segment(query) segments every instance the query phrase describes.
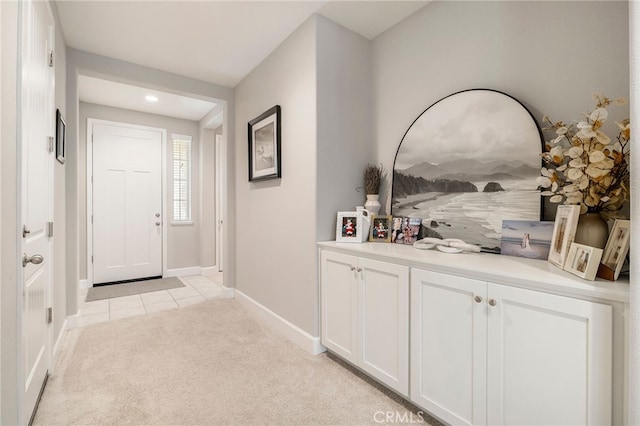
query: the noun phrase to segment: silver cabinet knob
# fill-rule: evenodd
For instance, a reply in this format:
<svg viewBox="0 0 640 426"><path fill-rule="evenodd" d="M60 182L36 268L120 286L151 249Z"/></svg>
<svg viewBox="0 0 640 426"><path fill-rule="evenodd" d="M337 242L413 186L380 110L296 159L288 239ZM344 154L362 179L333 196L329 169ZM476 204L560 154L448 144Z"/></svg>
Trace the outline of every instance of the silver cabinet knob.
<svg viewBox="0 0 640 426"><path fill-rule="evenodd" d="M362 268L357 268L357 272L362 272Z"/></svg>
<svg viewBox="0 0 640 426"><path fill-rule="evenodd" d="M156 226L160 226L161 224L162 223L158 221L156 222L155 223Z"/></svg>
<svg viewBox="0 0 640 426"><path fill-rule="evenodd" d="M497 302L495 299L490 299L488 302L490 306L496 306Z"/></svg>
<svg viewBox="0 0 640 426"><path fill-rule="evenodd" d="M352 266L350 266L350 270L353 271L355 271L356 267Z"/></svg>
<svg viewBox="0 0 640 426"><path fill-rule="evenodd" d="M483 302L481 301L483 300L481 296L476 295L474 298L475 302L479 303Z"/></svg>
<svg viewBox="0 0 640 426"><path fill-rule="evenodd" d="M158 219L160 217L160 213L156 213L155 215Z"/></svg>
<svg viewBox="0 0 640 426"><path fill-rule="evenodd" d="M29 257L25 254L23 254L22 261L23 268L24 267L26 267L28 263L39 264L41 264L44 260L43 256L38 254Z"/></svg>

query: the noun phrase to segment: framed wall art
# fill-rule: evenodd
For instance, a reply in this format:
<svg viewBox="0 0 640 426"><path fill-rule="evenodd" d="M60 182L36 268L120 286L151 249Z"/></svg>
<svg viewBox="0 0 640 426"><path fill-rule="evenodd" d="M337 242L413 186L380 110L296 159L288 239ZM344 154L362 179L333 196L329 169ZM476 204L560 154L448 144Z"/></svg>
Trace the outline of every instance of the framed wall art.
<svg viewBox="0 0 640 426"><path fill-rule="evenodd" d="M56 112L56 158L60 163L65 164L65 152L66 130L66 123L59 109L57 109Z"/></svg>
<svg viewBox="0 0 640 426"><path fill-rule="evenodd" d="M612 280L617 280L619 276L628 253L630 244L630 220L615 220L602 256L601 269L607 270L608 274L602 273L598 270L598 276Z"/></svg>
<svg viewBox="0 0 640 426"><path fill-rule="evenodd" d="M369 232L369 241L374 242L391 242L392 234L392 215L372 215L371 222L371 228Z"/></svg>
<svg viewBox="0 0 640 426"><path fill-rule="evenodd" d="M281 178L281 109L278 104L263 113L248 123L248 151L249 181L254 181Z"/></svg>
<svg viewBox="0 0 640 426"><path fill-rule="evenodd" d="M564 269L565 270L587 280L594 280L598 269L603 252L603 250L598 248L588 246L576 243L572 243L570 247Z"/></svg>
<svg viewBox="0 0 640 426"><path fill-rule="evenodd" d="M355 242L359 243L366 239L366 232L363 221L363 214L354 211L350 212L337 212L336 235L336 242Z"/></svg>
<svg viewBox="0 0 640 426"><path fill-rule="evenodd" d="M548 259L549 262L562 269L567 258L568 251L574 239L580 212L580 205L559 205L557 209L550 249Z"/></svg>
<svg viewBox="0 0 640 426"><path fill-rule="evenodd" d="M502 225L501 248L501 254L520 257L539 259L548 259L554 227L554 222L546 221L521 221L503 220Z"/></svg>
<svg viewBox="0 0 640 426"><path fill-rule="evenodd" d="M434 103L419 115L404 134L396 155L393 172L392 211L393 216L413 216L421 218L423 224L445 238L456 238L481 247L484 252L499 253L503 219L537 221L542 218L542 203L536 180L540 174L542 148L544 143L542 133L532 115L522 103L507 94L487 89L475 89L455 93Z"/></svg>

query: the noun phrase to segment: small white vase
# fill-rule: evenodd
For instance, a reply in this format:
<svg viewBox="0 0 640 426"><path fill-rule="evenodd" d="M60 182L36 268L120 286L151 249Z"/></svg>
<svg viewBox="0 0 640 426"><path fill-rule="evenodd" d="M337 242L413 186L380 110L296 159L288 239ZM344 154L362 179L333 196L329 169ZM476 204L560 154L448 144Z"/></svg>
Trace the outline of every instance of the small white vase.
<svg viewBox="0 0 640 426"><path fill-rule="evenodd" d="M365 209L369 211L372 215L378 215L380 210L381 206L380 202L378 201L379 197L379 194L367 194L366 196L367 200L364 205Z"/></svg>

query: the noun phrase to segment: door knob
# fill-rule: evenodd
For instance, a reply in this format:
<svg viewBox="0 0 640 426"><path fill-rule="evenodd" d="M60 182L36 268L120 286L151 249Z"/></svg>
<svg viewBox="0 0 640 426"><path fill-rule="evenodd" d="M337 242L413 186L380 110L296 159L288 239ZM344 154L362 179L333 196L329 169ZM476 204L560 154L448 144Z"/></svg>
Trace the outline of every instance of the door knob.
<svg viewBox="0 0 640 426"><path fill-rule="evenodd" d="M23 225L23 230L22 234L23 238L26 238L31 232L27 227L26 225Z"/></svg>
<svg viewBox="0 0 640 426"><path fill-rule="evenodd" d="M23 253L22 262L23 267L26 267L28 263L32 263L37 265L42 263L44 259L42 255L37 254L30 257Z"/></svg>

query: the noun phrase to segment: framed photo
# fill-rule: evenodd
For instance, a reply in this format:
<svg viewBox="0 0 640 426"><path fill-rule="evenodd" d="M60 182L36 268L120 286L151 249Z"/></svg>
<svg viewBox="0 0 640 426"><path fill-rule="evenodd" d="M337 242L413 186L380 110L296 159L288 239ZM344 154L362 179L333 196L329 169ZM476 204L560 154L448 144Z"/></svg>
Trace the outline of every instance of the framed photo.
<svg viewBox="0 0 640 426"><path fill-rule="evenodd" d="M65 151L66 129L66 123L59 109L57 109L56 112L56 158L60 163L65 164Z"/></svg>
<svg viewBox="0 0 640 426"><path fill-rule="evenodd" d="M392 234L392 216L388 215L372 215L371 222L371 229L369 233L369 241L374 242L391 242Z"/></svg>
<svg viewBox="0 0 640 426"><path fill-rule="evenodd" d="M580 211L580 206L576 205L560 205L557 209L552 238L548 258L549 262L562 269L564 266L570 246L574 239Z"/></svg>
<svg viewBox="0 0 640 426"><path fill-rule="evenodd" d="M601 263L615 273L613 275L613 280L617 280L627 255L630 244L630 220L615 220L609 238L605 247Z"/></svg>
<svg viewBox="0 0 640 426"><path fill-rule="evenodd" d="M502 225L501 248L501 254L520 257L539 259L548 259L554 227L554 222L546 221L533 221L503 220Z"/></svg>
<svg viewBox="0 0 640 426"><path fill-rule="evenodd" d="M249 181L253 181L280 178L281 176L281 110L278 104L263 113L248 123L248 143Z"/></svg>
<svg viewBox="0 0 640 426"><path fill-rule="evenodd" d="M363 217L359 212L352 211L350 212L337 212L336 237L336 242L357 242L359 243L363 241L363 235L366 231L364 230Z"/></svg>
<svg viewBox="0 0 640 426"><path fill-rule="evenodd" d="M544 145L543 135L534 117L521 102L505 93L487 89L475 89L455 93L435 102L417 117L403 136L394 161L391 207L393 216L413 216L421 218L426 229L434 231L444 239L455 238L481 247L481 251L500 254L502 219L539 221L543 216L541 199L537 181L540 174L541 156Z"/></svg>
<svg viewBox="0 0 640 426"><path fill-rule="evenodd" d="M592 247L576 243L572 243L570 247L564 269L582 278L589 280L594 280L602 257L603 251L602 249Z"/></svg>
<svg viewBox="0 0 640 426"><path fill-rule="evenodd" d="M393 217L392 221L391 232L391 242L397 242L398 238L402 239L403 237L402 231L403 217Z"/></svg>

